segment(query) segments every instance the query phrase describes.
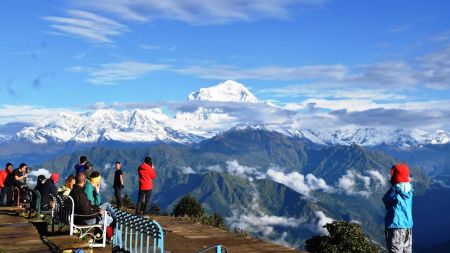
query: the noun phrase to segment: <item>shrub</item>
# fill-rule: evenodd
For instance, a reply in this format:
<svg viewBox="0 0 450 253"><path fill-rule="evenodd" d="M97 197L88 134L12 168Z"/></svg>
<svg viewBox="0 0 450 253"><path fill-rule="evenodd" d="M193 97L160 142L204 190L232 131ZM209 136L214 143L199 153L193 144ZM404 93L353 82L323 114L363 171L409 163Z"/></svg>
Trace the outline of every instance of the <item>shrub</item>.
<svg viewBox="0 0 450 253"><path fill-rule="evenodd" d="M381 253L380 248L371 242L362 231L359 224L342 221L334 221L323 226L330 234L326 236L315 236L307 240L305 248L308 252L313 253Z"/></svg>
<svg viewBox="0 0 450 253"><path fill-rule="evenodd" d="M135 204L130 197L126 194L122 199L123 206L129 209L133 209L135 208Z"/></svg>
<svg viewBox="0 0 450 253"><path fill-rule="evenodd" d="M159 205L155 203L151 203L149 212L150 212L151 215L159 215L160 213L160 209Z"/></svg>
<svg viewBox="0 0 450 253"><path fill-rule="evenodd" d="M173 210L173 215L177 217L184 216L188 216L192 218L199 218L203 216L204 214L204 210L200 203L193 197L189 195L186 195L179 200L175 206Z"/></svg>
<svg viewBox="0 0 450 253"><path fill-rule="evenodd" d="M247 231L237 227L236 226L232 232L233 233L236 235L241 237L245 237L249 236L248 232Z"/></svg>
<svg viewBox="0 0 450 253"><path fill-rule="evenodd" d="M208 223L208 225L219 228L224 228L225 226L223 216L218 213L213 213L213 214L209 216Z"/></svg>

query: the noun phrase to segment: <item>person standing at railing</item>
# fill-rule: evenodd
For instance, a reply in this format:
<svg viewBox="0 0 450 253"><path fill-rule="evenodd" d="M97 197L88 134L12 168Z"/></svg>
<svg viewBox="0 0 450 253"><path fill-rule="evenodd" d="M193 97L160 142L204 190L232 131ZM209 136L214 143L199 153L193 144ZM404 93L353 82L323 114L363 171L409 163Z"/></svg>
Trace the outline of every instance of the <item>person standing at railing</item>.
<svg viewBox="0 0 450 253"><path fill-rule="evenodd" d="M153 181L157 176L155 170L153 166L152 157L146 157L143 163L139 166L138 170L139 178L139 189L138 200L135 212L136 215L147 215L147 207L149 206L149 202L151 198L151 195L153 187Z"/></svg>
<svg viewBox="0 0 450 253"><path fill-rule="evenodd" d="M391 169L391 185L392 185L383 198L386 210L385 221L385 235L387 246L388 253L412 253L412 236L413 218L412 214L413 188L410 182L410 176L409 169L406 163L402 163L400 164L395 164Z"/></svg>
<svg viewBox="0 0 450 253"><path fill-rule="evenodd" d="M9 187L5 186L5 182L7 177L13 170L13 166L11 163L7 163L4 170L0 171L0 192L1 190L0 199L0 206L4 206L6 205L7 195L8 190L9 192Z"/></svg>
<svg viewBox="0 0 450 253"><path fill-rule="evenodd" d="M115 164L115 170L114 183L113 187L114 189L114 193L117 205L117 208L120 209L122 205L121 191L124 187L124 180L123 173L121 169L121 163L118 161L116 161Z"/></svg>
<svg viewBox="0 0 450 253"><path fill-rule="evenodd" d="M86 169L85 166L85 165L87 162L87 157L83 155L83 156L80 157L79 162L79 163L74 166L75 172L76 174L82 172L84 173Z"/></svg>

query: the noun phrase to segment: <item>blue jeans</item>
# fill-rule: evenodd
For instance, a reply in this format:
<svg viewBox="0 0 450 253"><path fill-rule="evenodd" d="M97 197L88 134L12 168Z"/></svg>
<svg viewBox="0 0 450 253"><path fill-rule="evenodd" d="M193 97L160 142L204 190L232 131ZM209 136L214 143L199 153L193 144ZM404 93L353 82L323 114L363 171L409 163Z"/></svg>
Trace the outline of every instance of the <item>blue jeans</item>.
<svg viewBox="0 0 450 253"><path fill-rule="evenodd" d="M110 226L112 222L116 220L116 214L110 203L106 202L99 206L99 207L104 210L110 213L112 217L106 216L106 227ZM117 245L122 245L122 242L121 233L120 229L116 226L114 230L114 235L113 240L116 244ZM97 223L97 218L86 220L86 224L89 225L99 224L103 225L105 221L104 221L102 216L98 222Z"/></svg>
<svg viewBox="0 0 450 253"><path fill-rule="evenodd" d="M89 225L99 224L103 225L105 221L106 222L106 226L110 226L113 221L115 220L116 216L116 214L112 208L111 204L107 202L106 202L101 205L98 207L104 210L109 212L111 215L111 217L107 216L106 217L106 221L103 220L103 217L100 218L97 223L97 218L89 219L85 220L86 224Z"/></svg>

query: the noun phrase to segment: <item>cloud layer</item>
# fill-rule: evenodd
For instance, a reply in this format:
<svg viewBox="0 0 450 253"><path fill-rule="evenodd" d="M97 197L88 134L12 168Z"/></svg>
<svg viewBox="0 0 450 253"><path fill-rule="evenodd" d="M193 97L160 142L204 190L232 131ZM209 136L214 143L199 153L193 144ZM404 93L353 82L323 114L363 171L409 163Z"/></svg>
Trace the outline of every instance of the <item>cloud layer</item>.
<svg viewBox="0 0 450 253"><path fill-rule="evenodd" d="M131 61L125 61L121 62L103 64L98 67L93 68L89 67L75 66L67 69L72 72L76 72L87 73L89 77L85 81L95 84L103 85L116 84L121 81L128 80L134 80L140 78L149 73L163 70L167 68L167 66L162 64L153 64L141 62Z"/></svg>
<svg viewBox="0 0 450 253"><path fill-rule="evenodd" d="M294 13L293 9L305 6L320 6L326 1L322 0L283 0L279 1L273 0L260 1L254 0L219 0L215 1L201 0L188 0L184 1L168 0L162 2L158 1L127 0L123 1L108 1L104 0L94 1L85 1L74 2L74 6L80 6L110 13L122 19L140 22L150 22L156 20L173 20L193 24L222 24L237 21L251 21L257 19L271 18L280 19L287 19Z"/></svg>
<svg viewBox="0 0 450 253"><path fill-rule="evenodd" d="M65 13L68 15L63 17L59 16L47 16L43 18L50 23L50 27L53 29L49 31L50 34L59 35L66 35L83 39L90 42L99 43L113 43L112 37L118 36L128 31L128 27L113 20L90 12L79 10L69 10Z"/></svg>
<svg viewBox="0 0 450 253"><path fill-rule="evenodd" d="M333 187L329 186L323 178L318 178L311 174L308 174L305 176L297 172L293 172L285 174L283 171L271 168L267 170L267 177L272 180L276 182L284 185L300 193L305 195L309 195L311 191L319 190L330 193L334 191Z"/></svg>

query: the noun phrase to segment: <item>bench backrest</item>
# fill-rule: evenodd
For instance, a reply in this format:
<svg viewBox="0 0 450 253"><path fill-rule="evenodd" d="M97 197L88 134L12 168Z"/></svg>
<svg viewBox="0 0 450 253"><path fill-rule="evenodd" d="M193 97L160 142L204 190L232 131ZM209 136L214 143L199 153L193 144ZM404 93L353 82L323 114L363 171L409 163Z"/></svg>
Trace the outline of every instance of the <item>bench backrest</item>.
<svg viewBox="0 0 450 253"><path fill-rule="evenodd" d="M113 241L113 245L131 252L143 252L164 253L164 232L160 224L156 221L143 218L118 209L114 209L119 230L118 231L122 239L120 245L115 241ZM152 245L150 245L150 241L152 241Z"/></svg>
<svg viewBox="0 0 450 253"><path fill-rule="evenodd" d="M74 204L73 199L69 196L65 196L57 195L52 197L55 202L54 213L54 219L55 219L64 224L69 225L70 225L72 218L73 220L74 208Z"/></svg>

